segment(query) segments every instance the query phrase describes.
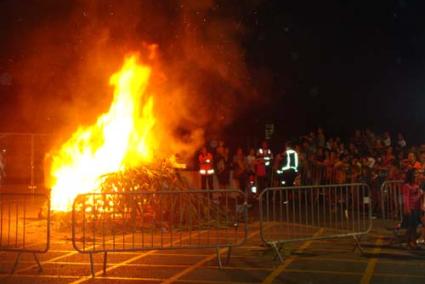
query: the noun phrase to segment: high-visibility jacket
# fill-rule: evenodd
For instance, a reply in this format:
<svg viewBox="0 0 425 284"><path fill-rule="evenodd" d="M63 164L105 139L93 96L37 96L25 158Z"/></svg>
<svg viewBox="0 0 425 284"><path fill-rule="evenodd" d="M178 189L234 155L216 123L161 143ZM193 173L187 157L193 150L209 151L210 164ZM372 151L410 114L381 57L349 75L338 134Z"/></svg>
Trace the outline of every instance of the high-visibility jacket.
<svg viewBox="0 0 425 284"><path fill-rule="evenodd" d="M289 149L285 151L284 162L281 168L277 170L277 174L283 174L283 172L291 169L296 171L295 172L299 171L298 170L298 156L297 152L291 149Z"/></svg>
<svg viewBox="0 0 425 284"><path fill-rule="evenodd" d="M264 161L264 165L267 167L271 166L271 161L273 158L273 157L272 153L270 149L267 149L259 148L257 152L257 157L258 159L262 159Z"/></svg>
<svg viewBox="0 0 425 284"><path fill-rule="evenodd" d="M205 154L201 153L199 156L200 169L199 172L202 175L210 175L214 174L213 161L213 157L211 153L207 153Z"/></svg>

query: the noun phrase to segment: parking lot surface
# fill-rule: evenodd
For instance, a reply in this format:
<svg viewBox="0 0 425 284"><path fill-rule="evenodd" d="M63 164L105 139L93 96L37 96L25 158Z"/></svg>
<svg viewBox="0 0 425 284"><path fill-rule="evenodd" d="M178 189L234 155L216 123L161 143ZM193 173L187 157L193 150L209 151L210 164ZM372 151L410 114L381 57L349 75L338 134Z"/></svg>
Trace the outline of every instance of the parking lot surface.
<svg viewBox="0 0 425 284"><path fill-rule="evenodd" d="M415 251L407 250L401 245L394 243L393 233L385 229L377 222L369 235L361 239L364 254L356 250L353 238L310 241L287 244L283 249L284 261L279 262L270 248L262 244L259 234L259 224L255 222L249 224L248 240L241 246L233 249L229 263L225 263L227 248L219 248L225 265L221 270L217 264L216 249L199 249L157 250L113 253L109 253L105 275L103 271L103 254L94 254L94 263L95 277L91 277L89 255L79 253L73 249L70 232L52 227L51 242L49 252L38 255L43 269L40 273L31 254L23 254L14 274L10 274L17 254L10 252L0 252L0 283L138 283L333 283L425 283L425 251Z"/></svg>

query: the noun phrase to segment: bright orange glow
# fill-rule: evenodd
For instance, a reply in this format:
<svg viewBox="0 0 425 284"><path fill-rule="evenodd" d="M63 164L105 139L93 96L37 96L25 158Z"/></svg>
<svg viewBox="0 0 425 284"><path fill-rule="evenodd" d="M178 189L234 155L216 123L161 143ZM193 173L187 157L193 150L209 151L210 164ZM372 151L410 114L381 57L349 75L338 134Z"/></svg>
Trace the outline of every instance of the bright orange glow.
<svg viewBox="0 0 425 284"><path fill-rule="evenodd" d="M99 116L95 124L87 127L80 127L67 142L63 144L59 150L53 153L51 167L52 184L51 199L52 209L58 211L68 211L72 209L72 202L78 194L90 192L97 192L99 188L99 177L105 174L118 171L131 166L152 162L155 143L153 135L153 129L155 122L153 111L154 102L153 97L146 94L146 90L151 72L150 67L139 63L136 54L126 58L121 70L110 77L110 84L115 87L113 100L108 112Z"/></svg>

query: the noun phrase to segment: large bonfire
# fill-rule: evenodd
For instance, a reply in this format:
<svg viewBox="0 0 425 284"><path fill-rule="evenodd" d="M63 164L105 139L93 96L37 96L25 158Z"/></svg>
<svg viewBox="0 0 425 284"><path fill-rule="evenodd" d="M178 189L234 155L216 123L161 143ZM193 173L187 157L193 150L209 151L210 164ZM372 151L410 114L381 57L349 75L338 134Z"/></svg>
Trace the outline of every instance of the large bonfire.
<svg viewBox="0 0 425 284"><path fill-rule="evenodd" d="M153 109L154 103L154 97L146 92L152 70L151 67L142 63L137 55L133 54L125 58L122 68L110 77L110 83L114 88L114 96L108 112L101 115L93 125L79 128L60 148L52 153L51 168L50 173L52 178L51 193L51 199L52 209L56 211L71 211L74 199L78 194L116 189L113 182L122 184L124 180L137 180L137 185L133 184L131 188L137 190L146 185L151 185L165 177L174 177L168 171L169 167L158 166L154 170L147 166L158 162L154 157L156 144L154 127L156 122ZM166 163L173 163L172 158ZM125 172L125 175L119 174Z"/></svg>

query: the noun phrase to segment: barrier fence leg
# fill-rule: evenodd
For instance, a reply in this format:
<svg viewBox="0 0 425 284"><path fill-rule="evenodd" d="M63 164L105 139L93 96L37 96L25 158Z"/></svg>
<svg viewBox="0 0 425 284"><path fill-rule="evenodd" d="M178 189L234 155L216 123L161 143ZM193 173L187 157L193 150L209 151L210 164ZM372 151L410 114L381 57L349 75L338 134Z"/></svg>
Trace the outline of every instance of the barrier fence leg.
<svg viewBox="0 0 425 284"><path fill-rule="evenodd" d="M219 268L221 269L223 268L221 259L220 248L217 246L216 248L217 260Z"/></svg>
<svg viewBox="0 0 425 284"><path fill-rule="evenodd" d="M275 259L277 257L282 264L283 262L283 258L280 251L282 247L282 245L277 246L276 243L272 243L271 245L275 251L276 257L275 255Z"/></svg>
<svg viewBox="0 0 425 284"><path fill-rule="evenodd" d="M230 261L232 250L232 246L229 246L228 249L227 254L227 258L226 263L227 265L231 262Z"/></svg>
<svg viewBox="0 0 425 284"><path fill-rule="evenodd" d="M40 274L43 270L40 262L38 258L36 253L33 253L33 255L34 259L38 266L38 271Z"/></svg>
<svg viewBox="0 0 425 284"><path fill-rule="evenodd" d="M11 274L15 274L13 273L15 272L20 260L20 258L22 254L20 251L17 255L15 262L12 269ZM33 253L33 255L34 259L37 264L38 268L38 272L41 273L43 270L40 262L36 254L37 253Z"/></svg>
<svg viewBox="0 0 425 284"><path fill-rule="evenodd" d="M14 274L15 271L19 262L20 258L22 253L20 252L18 252L15 262L12 269L11 274Z"/></svg>
<svg viewBox="0 0 425 284"><path fill-rule="evenodd" d="M357 236L354 235L353 238L355 242L355 244L353 250L354 252L357 249L359 249L360 252L363 256L364 252L364 251Z"/></svg>
<svg viewBox="0 0 425 284"><path fill-rule="evenodd" d="M90 265L91 273L93 278L95 277L94 268L93 258L93 254L91 253L89 253L90 261Z"/></svg>
<svg viewBox="0 0 425 284"><path fill-rule="evenodd" d="M107 258L107 252L104 252L104 257L103 261L104 259L103 264L103 274L106 274Z"/></svg>

